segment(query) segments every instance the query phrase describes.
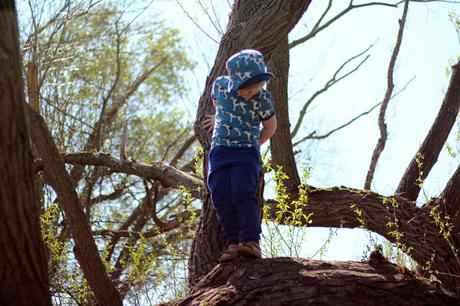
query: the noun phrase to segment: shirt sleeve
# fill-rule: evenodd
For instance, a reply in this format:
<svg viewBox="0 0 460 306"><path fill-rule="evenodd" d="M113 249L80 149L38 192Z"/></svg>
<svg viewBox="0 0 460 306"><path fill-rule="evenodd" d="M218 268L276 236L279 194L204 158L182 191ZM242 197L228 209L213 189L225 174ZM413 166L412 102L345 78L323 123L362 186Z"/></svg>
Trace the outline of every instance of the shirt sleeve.
<svg viewBox="0 0 460 306"><path fill-rule="evenodd" d="M270 119L274 114L275 116L275 110L272 103L272 97L270 92L265 90L264 90L261 95L259 110L259 116L260 120L264 121Z"/></svg>

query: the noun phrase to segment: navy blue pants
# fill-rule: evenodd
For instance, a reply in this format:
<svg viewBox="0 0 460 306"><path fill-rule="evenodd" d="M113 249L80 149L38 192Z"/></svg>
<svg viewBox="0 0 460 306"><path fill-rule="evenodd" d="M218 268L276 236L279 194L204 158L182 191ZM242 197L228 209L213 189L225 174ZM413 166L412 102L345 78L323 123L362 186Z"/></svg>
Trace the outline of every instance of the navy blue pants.
<svg viewBox="0 0 460 306"><path fill-rule="evenodd" d="M251 148L232 148L219 146L212 149L209 156L210 166L210 171L208 177L208 185L211 192L212 201L217 214L218 220L225 235L231 244L236 244L242 241L259 241L261 230L259 216L259 204L256 197L256 193L258 185L260 164L260 156L258 150Z"/></svg>

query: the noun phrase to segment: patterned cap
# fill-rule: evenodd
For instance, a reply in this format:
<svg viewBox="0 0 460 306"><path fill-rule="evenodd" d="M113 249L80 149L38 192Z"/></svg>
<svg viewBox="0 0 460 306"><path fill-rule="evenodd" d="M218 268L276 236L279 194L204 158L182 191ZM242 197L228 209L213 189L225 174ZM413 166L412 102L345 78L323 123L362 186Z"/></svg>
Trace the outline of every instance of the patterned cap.
<svg viewBox="0 0 460 306"><path fill-rule="evenodd" d="M226 63L226 67L229 74L230 80L228 84L228 91L237 90L246 86L252 85L265 80L270 80L274 78L273 74L267 71L267 68L263 56L258 50L247 49L239 52L231 56Z"/></svg>

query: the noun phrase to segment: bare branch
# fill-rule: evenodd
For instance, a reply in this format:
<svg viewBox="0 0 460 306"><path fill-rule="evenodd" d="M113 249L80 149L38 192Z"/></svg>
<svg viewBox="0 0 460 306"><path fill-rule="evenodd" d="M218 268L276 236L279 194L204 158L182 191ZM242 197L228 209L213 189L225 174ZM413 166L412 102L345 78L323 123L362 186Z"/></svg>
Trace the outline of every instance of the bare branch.
<svg viewBox="0 0 460 306"><path fill-rule="evenodd" d="M300 140L295 143L294 146L296 146L301 143L307 140L316 139L323 139L328 137L333 133L349 125L358 119L362 116L366 115L373 111L376 107L382 104L382 102L380 102L375 105L367 111L364 112L352 119L346 123L336 128L325 134L319 136L315 136L316 132L315 130L311 132ZM403 87L390 98L392 99L397 96L407 88L409 84L413 81L415 77L414 77L408 81Z"/></svg>
<svg viewBox="0 0 460 306"><path fill-rule="evenodd" d="M188 134L190 127L186 127L176 138L173 142L169 144L166 148L162 158L161 161L163 161L166 159L167 155L172 147L176 145L181 138L186 134Z"/></svg>
<svg viewBox="0 0 460 306"><path fill-rule="evenodd" d="M122 134L120 144L120 159L125 160L126 160L126 150L127 132L127 126L126 122L123 126Z"/></svg>
<svg viewBox="0 0 460 306"><path fill-rule="evenodd" d="M134 237L138 239L142 237L147 238L152 238L164 233L171 231L178 228L189 220L192 215L199 215L201 211L196 209L193 213L188 211L183 212L177 215L173 220L163 223L163 226L156 229L145 232L141 232L129 230L120 230L116 231L112 230L102 230L94 231L93 234L95 235L111 237L113 236L124 237Z"/></svg>
<svg viewBox="0 0 460 306"><path fill-rule="evenodd" d="M142 83L155 71L168 59L168 56L164 56L156 65L145 71L134 80L125 90L125 94L118 98L114 99L112 106L104 115L104 121L112 120L112 119L118 111L127 101L137 90Z"/></svg>
<svg viewBox="0 0 460 306"><path fill-rule="evenodd" d="M224 31L220 23L219 18L216 12L215 6L214 5L213 0L210 0L211 8L218 27L218 32L220 32L223 36L224 32Z"/></svg>
<svg viewBox="0 0 460 306"><path fill-rule="evenodd" d="M179 0L176 0L176 3L180 6L184 13L195 25L199 30L214 42L214 43L219 44L219 42L209 35L198 23L189 13L182 4Z"/></svg>
<svg viewBox="0 0 460 306"><path fill-rule="evenodd" d="M155 162L151 165L125 160L121 160L109 154L97 153L78 153L74 154L64 154L64 161L67 163L77 165L88 165L109 167L113 172L120 173L124 173L138 176L147 179L159 180L164 187L171 187L176 188L180 185L184 186L191 192L194 197L198 198L200 197L199 190L202 186L203 182L187 173L181 171L173 167L166 165L161 162Z"/></svg>
<svg viewBox="0 0 460 306"><path fill-rule="evenodd" d="M91 205L93 205L101 203L105 201L114 200L119 198L124 194L125 188L121 187L123 188L116 188L112 193L108 194L102 194L96 197L92 198L91 197L90 203L91 201Z"/></svg>
<svg viewBox="0 0 460 306"><path fill-rule="evenodd" d="M320 26L322 20L330 9L329 4L328 6L323 14L315 25L309 33L303 37L293 41L289 44L289 48L293 48L303 43L316 36L320 32L345 15L355 8L361 8L376 5L391 7L397 7L397 4L390 4L382 2L375 2L365 3L357 5L353 5L353 1L351 1L348 7L344 9L336 15Z"/></svg>
<svg viewBox="0 0 460 306"><path fill-rule="evenodd" d="M386 143L387 137L387 127L385 121L385 115L388 104L391 98L394 87L393 78L394 68L399 51L401 46L404 28L405 23L409 4L410 0L406 0L404 7L402 16L399 22L399 29L396 44L394 48L393 53L391 57L388 69L387 78L387 88L380 110L379 114L378 123L380 131L380 137L377 143L373 153L367 176L365 181L364 188L370 190L377 163L381 153L384 149Z"/></svg>
<svg viewBox="0 0 460 306"><path fill-rule="evenodd" d="M196 136L193 135L185 141L182 147L177 152L175 156L171 159L170 166L176 167L178 162L183 156L185 153L196 140Z"/></svg>
<svg viewBox="0 0 460 306"><path fill-rule="evenodd" d="M328 137L332 134L350 125L361 117L367 115L380 105L383 103L381 102L376 104L368 110L360 114L347 122L332 130L322 135L317 136L315 131L311 132L310 134L296 142L294 145L295 146L307 140L311 139L320 140L318 139L323 139Z"/></svg>
<svg viewBox="0 0 460 306"><path fill-rule="evenodd" d="M367 60L371 55L367 55L364 59L360 61L358 65L350 71L339 77L338 75L346 65L355 59L363 55L371 49L375 45L371 44L367 49L352 57L345 61L336 71L330 80L327 81L323 88L315 92L306 102L300 111L299 116L290 137L294 138L297 134L303 121L303 120L308 108L317 97L339 82L358 70Z"/></svg>
<svg viewBox="0 0 460 306"><path fill-rule="evenodd" d="M206 15L213 26L219 34L223 35L223 31L220 27L220 25L218 26L211 16L208 10L204 5L201 0L196 0L196 1L202 9L204 14ZM214 14L215 16L215 12L214 10ZM212 5L212 0L211 3Z"/></svg>
<svg viewBox="0 0 460 306"><path fill-rule="evenodd" d="M124 95L116 99L115 100L112 105L112 108L107 110L107 111L102 118L99 119L103 121L102 123L96 123L96 125L101 124L109 125L110 124L121 107L126 104L128 99L132 96L142 83L157 69L165 62L168 57L163 57L156 65L145 71L134 80L127 88ZM83 151L89 151L94 149L98 141L97 134L94 129L93 132L89 137L84 147ZM72 169L70 174L72 181L76 183L80 180L84 170L84 167L80 166L77 166Z"/></svg>

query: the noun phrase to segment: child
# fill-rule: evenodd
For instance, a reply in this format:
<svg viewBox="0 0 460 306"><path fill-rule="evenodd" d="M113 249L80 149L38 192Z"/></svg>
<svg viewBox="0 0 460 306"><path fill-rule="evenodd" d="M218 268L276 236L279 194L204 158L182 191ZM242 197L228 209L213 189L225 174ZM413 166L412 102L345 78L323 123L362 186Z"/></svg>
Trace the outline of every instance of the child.
<svg viewBox="0 0 460 306"><path fill-rule="evenodd" d="M209 131L213 128L211 148L209 159L208 185L211 192L212 201L220 224L224 234L229 241L229 246L217 260L224 263L239 256L261 258L261 252L259 244L261 230L259 216L259 206L256 196L261 161L260 156L260 145L267 141L275 132L277 124L270 93L263 88L267 80L273 79L274 75L267 70L262 54L255 50L242 50L229 58L226 64L228 76L221 76L216 79L213 85L212 94L216 115L204 121L204 127ZM260 131L260 122L263 126Z"/></svg>

